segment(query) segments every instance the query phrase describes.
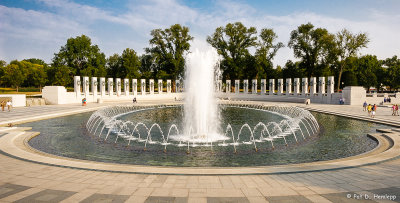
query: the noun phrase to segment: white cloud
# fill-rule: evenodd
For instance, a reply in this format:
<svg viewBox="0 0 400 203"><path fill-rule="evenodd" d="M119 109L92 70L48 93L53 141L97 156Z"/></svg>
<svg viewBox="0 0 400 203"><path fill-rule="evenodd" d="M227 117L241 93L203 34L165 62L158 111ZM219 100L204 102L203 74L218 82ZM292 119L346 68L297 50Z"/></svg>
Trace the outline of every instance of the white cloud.
<svg viewBox="0 0 400 203"><path fill-rule="evenodd" d="M163 27L169 26L171 24L179 23L184 24L192 22L198 17L198 13L194 10L186 6L180 4L174 0L149 0L147 1L132 2L129 6L130 10L127 14L120 16L123 17L127 17L141 19L149 23L147 24Z"/></svg>
<svg viewBox="0 0 400 203"><path fill-rule="evenodd" d="M166 28L175 23L179 23L189 27L192 35L197 39L193 46L205 46L198 40L205 40L207 35L211 35L216 27L225 25L230 22L242 21L246 26L255 26L259 30L266 27L271 28L279 35L278 41L287 44L291 31L301 24L311 22L317 27L323 27L334 33L346 27L353 32L367 32L371 40L368 49L363 50L362 53L376 54L381 59L400 54L400 40L397 40L397 36L400 31L400 15L389 15L372 9L368 18L361 20L348 19L337 17L331 17L310 12L294 13L289 15L279 16L262 13L249 5L232 1L217 0L213 6L207 10L194 9L184 5L179 0L137 0L128 2L124 13L113 13L93 6L83 5L71 1L51 0L37 0L50 9L45 12L0 6L0 55L7 60L29 58L33 56L45 59L48 62L69 37L85 34L92 38L92 42L99 45L100 49L108 55L121 52L127 47L135 49L139 53L143 53L143 48L147 46L151 30L157 28ZM284 65L287 59L293 59L293 52L288 48L283 48L278 53L275 59L275 64Z"/></svg>
<svg viewBox="0 0 400 203"><path fill-rule="evenodd" d="M68 16L72 19L83 22L105 19L108 20L112 20L115 18L112 16L107 12L98 8L90 6L80 4L67 0L36 0L39 2L43 3L50 8L52 8L58 11L57 14L59 15Z"/></svg>
<svg viewBox="0 0 400 203"><path fill-rule="evenodd" d="M48 59L52 56L55 51L54 48L57 46L61 46L66 39L74 35L87 32L87 29L76 22L64 17L50 13L31 10L26 10L18 8L10 8L0 5L0 30L0 37L2 40L0 50L1 56L5 58L8 61L15 59L29 58L33 56ZM31 45L28 48L27 45Z"/></svg>

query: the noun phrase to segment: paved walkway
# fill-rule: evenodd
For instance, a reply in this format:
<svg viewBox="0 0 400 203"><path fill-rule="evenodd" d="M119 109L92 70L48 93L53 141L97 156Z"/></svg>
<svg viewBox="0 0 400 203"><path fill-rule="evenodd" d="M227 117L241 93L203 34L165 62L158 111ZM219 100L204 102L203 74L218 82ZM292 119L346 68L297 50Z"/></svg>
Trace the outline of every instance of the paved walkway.
<svg viewBox="0 0 400 203"><path fill-rule="evenodd" d="M88 202L113 200L117 202L129 201L126 202L360 202L356 198L363 198L367 195L372 198L376 195L396 195L398 203L400 195L400 173L399 169L400 159L376 165L344 170L282 175L218 176L189 176L155 175L125 174L80 170L49 166L31 163L0 155L0 202L56 202L60 201L67 202Z"/></svg>
<svg viewBox="0 0 400 203"><path fill-rule="evenodd" d="M387 199L396 197L395 202L400 202L400 158L373 165L341 170L301 173L273 175L199 176L171 175L151 175L118 173L83 170L51 166L29 162L14 158L0 152L0 202L197 202L320 202L394 202ZM89 104L86 108L78 105L69 105L17 108L10 113L0 111L0 122L4 123L49 115L64 114L68 112L81 110L90 111L108 104ZM306 106L318 111L333 111L347 116L368 119L363 113L361 107L325 105L314 105ZM377 117L372 120L389 120L400 127L400 118L392 117L388 109L379 108ZM289 105L304 106L300 104L286 104ZM0 132L0 137L5 135ZM157 104L161 102L153 102Z"/></svg>
<svg viewBox="0 0 400 203"><path fill-rule="evenodd" d="M5 126L9 123L17 124L23 122L58 116L63 115L75 114L79 112L84 112L93 111L103 107L117 104L124 105L131 105L131 102L112 103L106 102L101 104L93 103L89 103L84 107L79 104L51 105L27 107L21 107L13 108L11 112L6 111L2 112L0 110L0 126ZM375 122L384 124L388 124L400 127L400 116L392 116L391 108L387 107L378 107L377 113L375 118L369 117L367 112L363 112L362 106L338 105L316 104L306 105L298 103L287 103L265 102L260 102L267 105L289 105L302 107L309 110L354 118ZM150 105L155 105L169 103L182 103L171 100L159 100L153 101L138 102L139 105L147 104ZM255 101L252 103L257 103L261 101ZM250 101L244 101L248 103Z"/></svg>
<svg viewBox="0 0 400 203"><path fill-rule="evenodd" d="M80 104L75 104L53 105L38 106L26 107L19 107L13 108L11 112L5 111L0 111L0 126L7 126L9 123L16 124L38 120L74 114L85 112L94 111L100 108L112 105L133 105L131 102L125 102L115 103L105 102L100 104L96 103L88 103L87 106L83 106ZM139 101L135 105L153 105L169 103L177 103L172 100L158 100L156 101L149 101L143 102Z"/></svg>
<svg viewBox="0 0 400 203"><path fill-rule="evenodd" d="M387 125L391 125L396 127L400 127L400 116L392 116L392 111L391 107L378 107L377 109L375 118L368 117L368 112L364 111L363 110L362 106L338 105L315 104L305 106L307 105L298 105L306 109L314 111L332 114L337 115L364 120L383 124Z"/></svg>

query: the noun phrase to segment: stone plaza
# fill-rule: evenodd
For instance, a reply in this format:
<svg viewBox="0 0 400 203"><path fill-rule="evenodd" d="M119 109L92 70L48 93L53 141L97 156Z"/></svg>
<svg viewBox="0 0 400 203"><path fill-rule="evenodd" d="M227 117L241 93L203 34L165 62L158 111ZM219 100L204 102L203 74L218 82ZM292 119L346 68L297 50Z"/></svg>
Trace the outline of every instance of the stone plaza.
<svg viewBox="0 0 400 203"><path fill-rule="evenodd" d="M400 25L400 1L348 1L340 2L308 1L185 1L179 0L159 1L112 1L44 0L14 1L0 1L1 30L0 56L0 203L93 203L337 203L400 202L400 66L398 33Z"/></svg>
<svg viewBox="0 0 400 203"><path fill-rule="evenodd" d="M398 202L400 187L399 174L399 140L400 132L396 129L377 132L376 136L384 135L390 137L395 145L382 141L379 150L366 154L347 159L324 162L314 166L309 164L291 165L281 167L233 168L218 169L208 168L194 169L167 167L153 167L141 166L134 168L102 163L91 163L90 161L74 160L41 153L28 147L24 143L26 139L34 135L29 129L20 127L6 128L2 127L0 131L0 169L1 173L0 184L0 202L95 202L99 201L116 202L360 202ZM7 119L0 119L0 124L13 123L21 123L41 119L91 111L114 104L112 101L104 103L89 103L86 107L76 104L53 105L16 108ZM307 106L297 103L287 103L283 105L293 105L315 111L372 121L359 106L335 106L324 104L312 104ZM395 126L400 126L400 119L389 117L389 109L383 109L374 121ZM138 105L150 105L180 102L170 99L152 101L139 101ZM255 101L255 103L270 104L266 101Z"/></svg>

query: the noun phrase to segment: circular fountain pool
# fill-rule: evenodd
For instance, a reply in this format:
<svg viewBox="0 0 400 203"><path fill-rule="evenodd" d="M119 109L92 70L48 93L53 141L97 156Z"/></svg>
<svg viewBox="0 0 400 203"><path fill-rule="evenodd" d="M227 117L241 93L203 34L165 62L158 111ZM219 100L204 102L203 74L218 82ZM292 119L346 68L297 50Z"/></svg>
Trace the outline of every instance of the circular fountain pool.
<svg viewBox="0 0 400 203"><path fill-rule="evenodd" d="M319 133L319 127L318 123L312 115L306 110L296 107L286 107L255 105L219 105L218 109L222 109L226 112L233 112L227 109L242 109L262 112L254 117L259 120L257 123L247 123L251 119L241 120L242 126L230 125L234 116L226 116L219 112L215 113L217 118L215 123L205 125L201 122L195 123L190 123L186 121L186 116L174 122L157 121L154 123L145 123L141 121L141 117L137 117L137 113L144 111L155 110L159 111L163 114L168 114L163 109L175 108L179 109L167 116L174 118L178 115L182 115L182 106L176 106L136 107L134 106L117 106L105 108L97 111L90 117L86 125L88 132L95 137L104 138L104 140L115 138L115 144L120 139L124 139L128 146L135 142L141 143L145 151L149 145L162 145L165 153L170 147L177 147L186 148L188 153L190 153L190 148L197 147L209 147L213 150L213 146L230 147L237 153L237 149L243 145L249 145L253 147L255 151L259 151L257 146L262 146L262 142L270 142L272 149L276 148L274 144L281 142L287 146L292 138L297 143ZM236 112L237 115L246 114L246 112Z"/></svg>
<svg viewBox="0 0 400 203"><path fill-rule="evenodd" d="M88 113L53 119L26 124L23 126L33 126L33 131L40 131L40 135L30 140L28 144L37 149L49 153L72 158L116 163L164 166L196 166L200 167L255 166L260 166L299 163L328 160L346 157L362 153L373 149L378 144L373 140L367 137L367 133L374 132L376 128L385 128L381 125L324 114L312 113L319 125L318 132L312 120L291 121L288 117L292 118L303 114L292 114L298 111L291 109L292 115L288 111L274 110L270 107L261 108L257 106L225 106L220 107L219 130L221 139L208 141L203 139L181 139L179 135L184 131L184 111L182 106L147 107L133 110L129 108L116 110L109 117L117 116L120 123L133 122L128 127L130 131L121 127L115 127L105 126L103 130L100 120L87 125L87 121L94 114ZM134 127L139 123L143 123L142 127Z"/></svg>

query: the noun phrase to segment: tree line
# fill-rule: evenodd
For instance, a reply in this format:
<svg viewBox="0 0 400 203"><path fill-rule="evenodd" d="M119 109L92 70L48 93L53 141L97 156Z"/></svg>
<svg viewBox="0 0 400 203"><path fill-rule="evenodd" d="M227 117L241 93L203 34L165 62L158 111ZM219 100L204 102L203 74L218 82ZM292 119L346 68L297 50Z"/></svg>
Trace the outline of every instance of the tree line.
<svg viewBox="0 0 400 203"><path fill-rule="evenodd" d="M368 88L372 87L381 88L386 85L392 90L400 88L400 60L395 56L382 61L373 55L359 55L360 49L368 47L369 39L367 33L352 33L345 29L337 33L330 33L326 28L318 28L310 23L300 25L290 33L290 39L288 43L277 42L278 35L271 28L264 28L259 31L254 27L247 27L240 22L235 22L219 27L207 38L207 42L216 49L221 58L220 64L223 80L230 79L268 79L314 77L334 75L338 89L351 85L359 85ZM151 38L144 54L138 55L135 50L127 48L120 54L115 54L107 57L101 51L98 46L93 44L88 36L83 35L68 39L65 45L60 48L59 52L55 53L51 63L47 65L42 59L27 59L20 61L14 60L8 64L4 61L0 61L0 85L7 87L40 87L47 85L73 86L73 75L120 78L171 79L183 78L185 66L185 56L189 53L190 43L194 38L189 34L189 28L176 24L164 29L155 29L151 31ZM296 61L288 60L283 66L279 65L275 66L272 62L278 51L285 46L292 48Z"/></svg>

